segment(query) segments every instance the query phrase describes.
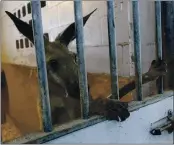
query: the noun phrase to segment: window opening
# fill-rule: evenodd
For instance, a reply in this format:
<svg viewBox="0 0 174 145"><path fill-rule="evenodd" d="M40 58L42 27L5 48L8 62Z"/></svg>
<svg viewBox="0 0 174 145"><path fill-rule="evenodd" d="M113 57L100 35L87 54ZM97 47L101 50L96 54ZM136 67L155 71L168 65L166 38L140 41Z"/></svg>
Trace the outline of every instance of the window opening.
<svg viewBox="0 0 174 145"><path fill-rule="evenodd" d="M20 48L24 48L23 39L20 39Z"/></svg>
<svg viewBox="0 0 174 145"><path fill-rule="evenodd" d="M45 7L46 5L46 1L41 1L41 8Z"/></svg>
<svg viewBox="0 0 174 145"><path fill-rule="evenodd" d="M26 9L24 5L22 8L23 17L26 16Z"/></svg>
<svg viewBox="0 0 174 145"><path fill-rule="evenodd" d="M19 42L20 41L16 40L16 48L19 49Z"/></svg>
<svg viewBox="0 0 174 145"><path fill-rule="evenodd" d="M31 14L31 4L30 1L27 5L28 14Z"/></svg>
<svg viewBox="0 0 174 145"><path fill-rule="evenodd" d="M18 11L18 16L19 20L21 18L21 14L19 9Z"/></svg>
<svg viewBox="0 0 174 145"><path fill-rule="evenodd" d="M29 42L27 38L25 38L25 47L28 48L29 46Z"/></svg>

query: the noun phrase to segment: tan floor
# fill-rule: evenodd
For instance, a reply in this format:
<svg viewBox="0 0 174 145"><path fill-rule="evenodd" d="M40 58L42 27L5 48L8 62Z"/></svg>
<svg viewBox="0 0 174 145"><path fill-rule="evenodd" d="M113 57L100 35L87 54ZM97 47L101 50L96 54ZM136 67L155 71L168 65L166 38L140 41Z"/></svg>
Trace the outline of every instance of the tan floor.
<svg viewBox="0 0 174 145"><path fill-rule="evenodd" d="M2 137L2 142L7 141L9 141L19 137L23 135L22 134L19 129L18 129L10 118L11 117L7 116L7 120L6 123L5 123L1 125L1 129L2 135L1 133Z"/></svg>
<svg viewBox="0 0 174 145"><path fill-rule="evenodd" d="M105 97L106 97L111 94L111 76L108 74L101 73L97 73L93 74L94 73L88 73L88 78L89 84L91 88L91 94L93 98L96 98L100 96ZM133 78L122 77L118 77L119 87L120 88L129 83L132 79ZM130 93L124 96L121 100L121 101L128 102L132 100L133 100L133 96L131 91Z"/></svg>

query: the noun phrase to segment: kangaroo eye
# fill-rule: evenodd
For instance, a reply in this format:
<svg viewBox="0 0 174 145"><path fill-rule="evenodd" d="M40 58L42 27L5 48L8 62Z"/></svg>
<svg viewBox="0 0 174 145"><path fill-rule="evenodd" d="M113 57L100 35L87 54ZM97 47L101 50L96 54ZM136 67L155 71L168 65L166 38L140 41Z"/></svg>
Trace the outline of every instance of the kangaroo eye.
<svg viewBox="0 0 174 145"><path fill-rule="evenodd" d="M49 61L49 65L53 71L56 71L58 68L58 61L54 59L53 59Z"/></svg>

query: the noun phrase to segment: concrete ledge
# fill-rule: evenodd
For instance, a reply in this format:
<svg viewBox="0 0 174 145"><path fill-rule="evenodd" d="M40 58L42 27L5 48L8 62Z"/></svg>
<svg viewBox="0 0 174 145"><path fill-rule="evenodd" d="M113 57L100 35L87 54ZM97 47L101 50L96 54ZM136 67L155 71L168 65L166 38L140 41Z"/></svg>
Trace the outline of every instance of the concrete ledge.
<svg viewBox="0 0 174 145"><path fill-rule="evenodd" d="M89 119L85 120L81 119L77 120L71 122L60 126L56 126L52 132L48 133L41 132L29 134L25 136L19 138L9 142L5 142L5 143L16 144L39 144L47 142L55 139L68 134L79 130L96 124L102 122L106 119L100 116L94 116ZM173 91L167 91L163 93L165 94L160 94L145 98L143 101L134 101L130 103L129 104L129 108L130 112L132 112L141 108L168 98L174 95Z"/></svg>

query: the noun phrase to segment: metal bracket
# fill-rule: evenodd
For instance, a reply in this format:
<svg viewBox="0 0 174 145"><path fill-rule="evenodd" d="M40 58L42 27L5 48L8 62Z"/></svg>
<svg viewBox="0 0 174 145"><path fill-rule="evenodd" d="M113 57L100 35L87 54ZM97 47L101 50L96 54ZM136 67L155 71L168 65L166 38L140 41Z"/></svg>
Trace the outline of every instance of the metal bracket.
<svg viewBox="0 0 174 145"><path fill-rule="evenodd" d="M173 131L169 131L170 128L172 128L172 122L174 122L174 114L172 110L168 110L167 115L167 116L161 119L156 122L155 122L152 124L150 125L154 127L151 127L150 133L153 135L161 135L164 130L167 130L169 134L170 133L174 132Z"/></svg>

